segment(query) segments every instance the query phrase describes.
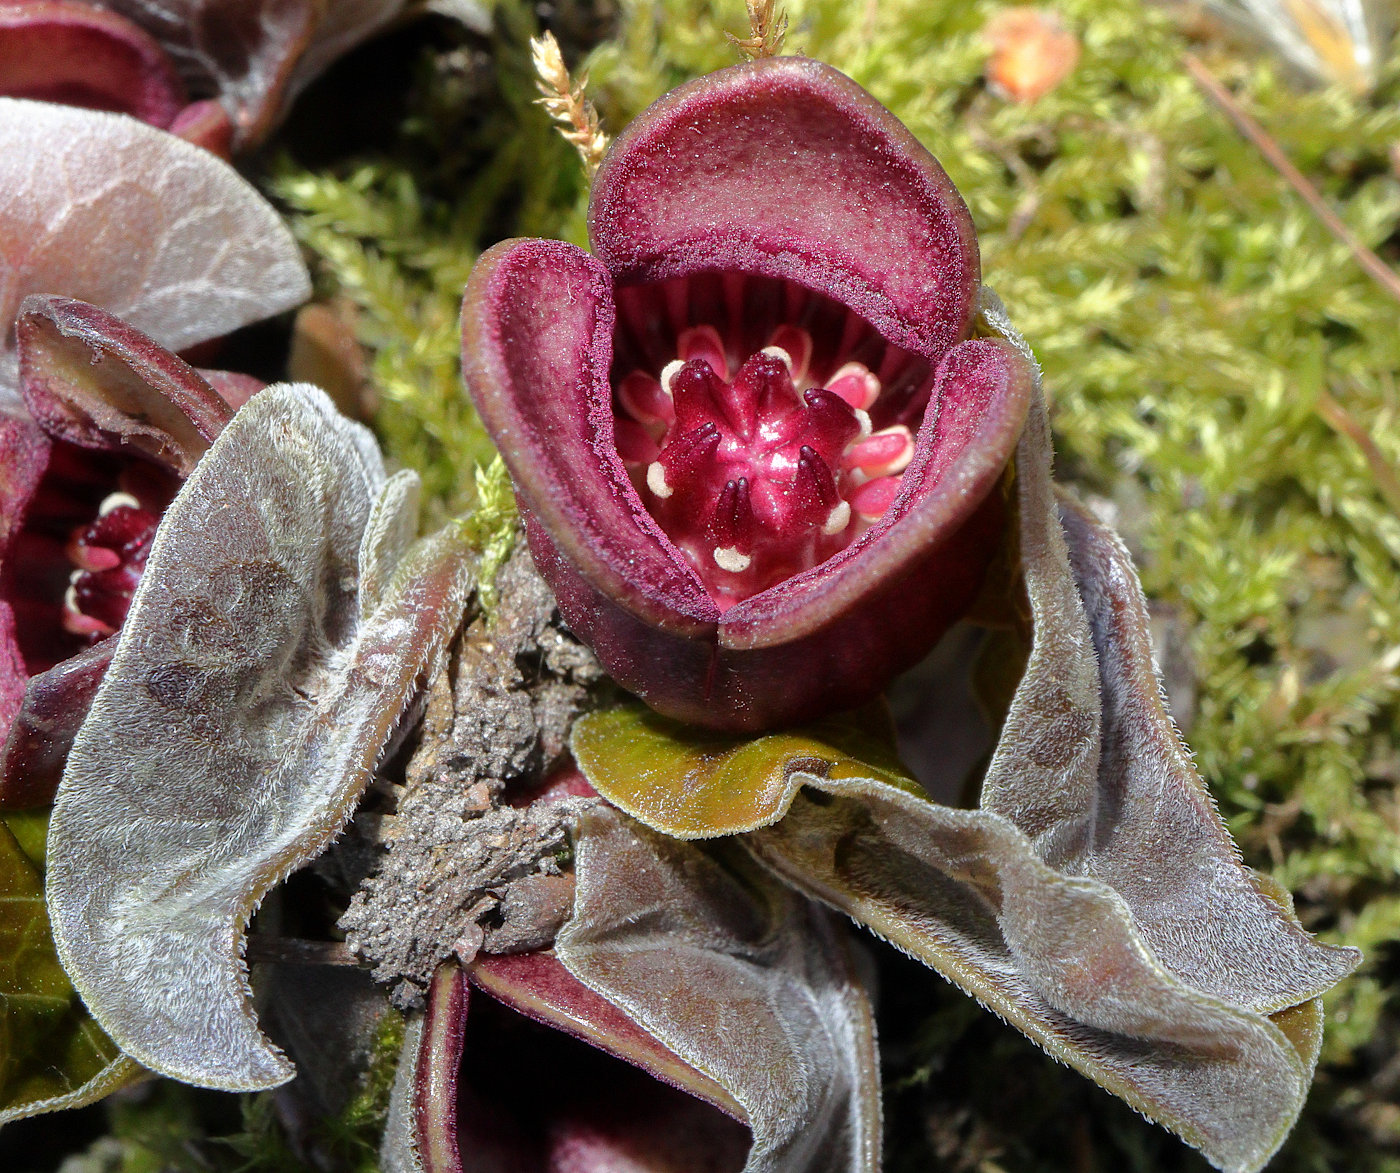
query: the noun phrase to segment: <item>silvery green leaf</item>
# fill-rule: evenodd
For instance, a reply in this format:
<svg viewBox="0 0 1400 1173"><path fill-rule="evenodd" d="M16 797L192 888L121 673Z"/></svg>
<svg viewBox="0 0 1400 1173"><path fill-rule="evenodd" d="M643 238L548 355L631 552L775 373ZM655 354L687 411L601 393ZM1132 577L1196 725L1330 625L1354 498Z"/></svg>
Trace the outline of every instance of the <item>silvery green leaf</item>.
<svg viewBox="0 0 1400 1173"><path fill-rule="evenodd" d="M1030 658L1002 729L982 790L982 808L1006 817L1033 841L1041 858L1066 875L1097 879L1119 893L1161 964L1201 990L1264 1012L1295 1005L1329 988L1356 964L1354 952L1322 947L1261 888L1245 866L1166 709L1152 657L1146 605L1129 556L1116 536L1066 497L1057 498L1050 476L1050 441L1043 407L1033 407L1017 456L1019 535L1033 626ZM995 303L988 323L1022 346Z"/></svg>
<svg viewBox="0 0 1400 1173"><path fill-rule="evenodd" d="M704 849L660 835L603 806L584 814L577 835L577 885L574 914L556 939L556 953L567 969L692 1067L722 1087L743 1110L753 1135L747 1173L875 1173L880 1164L880 1107L878 1071L870 1006L852 971L847 948L824 913L775 884L732 848Z"/></svg>
<svg viewBox="0 0 1400 1173"><path fill-rule="evenodd" d="M310 296L309 280L295 241L272 207L234 169L205 150L126 116L43 102L0 98L0 186L7 194L0 208L0 319L10 323L27 294L51 294L82 299L111 312L171 350L179 350L291 307ZM13 337L0 345L0 402L14 403L16 364Z"/></svg>
<svg viewBox="0 0 1400 1173"><path fill-rule="evenodd" d="M364 540L373 516L385 534L402 531L374 505L386 486L381 459L368 431L338 415L324 393L304 385L277 385L255 396L218 437L166 513L105 679L73 747L56 803L49 842L48 902L60 958L94 1016L123 1050L154 1070L191 1083L236 1090L275 1086L294 1071L258 1030L241 957L243 929L256 904L273 884L325 847L345 820L400 715L460 620L471 578L471 558L455 534L447 531L410 547L386 581L388 543ZM362 616L359 594L362 550L368 550L382 595L379 606ZM395 508L408 508L413 498L402 479L390 482Z"/></svg>
<svg viewBox="0 0 1400 1173"><path fill-rule="evenodd" d="M753 853L798 888L841 909L947 976L1050 1052L1184 1138L1221 1169L1243 1173L1261 1168L1287 1135L1308 1091L1319 1037L1316 997L1355 967L1357 953L1318 944L1299 925L1285 896L1244 867L1169 718L1151 662L1145 607L1129 558L1116 537L1070 502L1058 506L1049 473L1049 431L1042 404L1036 399L1017 456L1019 541L1031 610L1032 647L984 783L980 810L946 808L877 777L796 775L805 786L781 821L745 837ZM985 325L1020 346L994 299L984 306Z"/></svg>

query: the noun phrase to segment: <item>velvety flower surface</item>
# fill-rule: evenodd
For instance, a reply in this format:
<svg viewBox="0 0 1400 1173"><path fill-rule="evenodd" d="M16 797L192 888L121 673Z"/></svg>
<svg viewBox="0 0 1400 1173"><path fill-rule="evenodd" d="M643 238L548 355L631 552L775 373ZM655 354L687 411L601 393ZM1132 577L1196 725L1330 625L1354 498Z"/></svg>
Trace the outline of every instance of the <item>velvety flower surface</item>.
<svg viewBox="0 0 1400 1173"><path fill-rule="evenodd" d="M881 105L835 69L801 58L769 58L718 72L674 91L638 118L616 142L597 175L590 213L591 254L562 242L509 240L486 253L468 283L463 316L466 382L514 477L532 549L572 629L593 646L611 674L661 712L701 725L755 731L861 703L920 655L973 601L1004 525L1000 482L1024 419L1032 387L1031 365L1003 340L973 337L980 271L968 212L939 164Z"/></svg>

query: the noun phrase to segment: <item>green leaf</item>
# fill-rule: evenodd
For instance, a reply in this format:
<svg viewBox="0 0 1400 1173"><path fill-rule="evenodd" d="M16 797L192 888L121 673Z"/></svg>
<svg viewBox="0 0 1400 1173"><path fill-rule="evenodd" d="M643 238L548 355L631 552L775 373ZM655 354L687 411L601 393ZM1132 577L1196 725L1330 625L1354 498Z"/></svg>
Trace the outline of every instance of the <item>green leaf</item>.
<svg viewBox="0 0 1400 1173"><path fill-rule="evenodd" d="M773 824L787 812L801 784L795 777L800 771L832 779L871 777L918 796L924 793L895 756L887 713L876 704L799 729L748 739L696 729L661 716L640 705L628 705L584 716L573 727L572 749L578 765L595 789L611 803L654 829L679 839L711 838L750 831Z"/></svg>
<svg viewBox="0 0 1400 1173"><path fill-rule="evenodd" d="M58 961L50 934L42 874L35 859L42 860L42 835L47 813L27 812L0 817L0 1124L32 1115L86 1104L101 1098L134 1077L140 1068L122 1053L90 1017Z"/></svg>

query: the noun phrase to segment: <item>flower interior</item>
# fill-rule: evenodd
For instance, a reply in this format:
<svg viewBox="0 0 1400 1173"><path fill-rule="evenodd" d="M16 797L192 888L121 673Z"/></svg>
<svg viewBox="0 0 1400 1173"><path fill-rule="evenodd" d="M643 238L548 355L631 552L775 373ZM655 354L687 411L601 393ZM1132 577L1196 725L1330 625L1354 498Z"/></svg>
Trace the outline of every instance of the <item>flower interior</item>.
<svg viewBox="0 0 1400 1173"><path fill-rule="evenodd" d="M491 998L474 992L467 1020L458 1087L457 1115L461 1153L470 1156L469 1168L497 1173L621 1173L626 1170L654 1170L660 1173L739 1173L751 1141L749 1130L717 1109L586 1043L529 1020Z"/></svg>
<svg viewBox="0 0 1400 1173"><path fill-rule="evenodd" d="M858 538L883 515L897 497L934 381L929 363L886 341L869 323L841 303L790 281L733 273L708 273L618 289L612 400L618 450L647 509L690 562L721 611L826 560Z"/></svg>
<svg viewBox="0 0 1400 1173"><path fill-rule="evenodd" d="M10 578L5 592L16 612L16 635L29 674L41 672L120 628L143 570L156 527L178 484L173 477L148 462L127 460L55 441L51 457L7 560Z"/></svg>

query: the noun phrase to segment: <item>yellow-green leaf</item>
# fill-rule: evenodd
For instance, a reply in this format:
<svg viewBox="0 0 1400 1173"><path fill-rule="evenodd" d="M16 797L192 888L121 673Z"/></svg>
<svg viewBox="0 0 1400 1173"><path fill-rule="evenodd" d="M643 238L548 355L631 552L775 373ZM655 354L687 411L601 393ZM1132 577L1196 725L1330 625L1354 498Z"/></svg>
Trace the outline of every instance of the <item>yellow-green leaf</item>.
<svg viewBox="0 0 1400 1173"><path fill-rule="evenodd" d="M875 705L801 728L751 739L696 729L661 716L640 705L628 705L584 716L573 727L572 750L579 766L594 788L614 805L654 829L679 839L709 838L745 832L772 824L785 814L801 784L793 779L799 771L835 779L870 776L917 795L923 793L894 754L887 715Z"/></svg>
<svg viewBox="0 0 1400 1173"><path fill-rule="evenodd" d="M89 1103L125 1084L141 1069L118 1049L88 1014L59 963L53 946L44 898L43 877L35 862L35 847L41 860L43 818L33 811L0 818L0 1124L23 1117Z"/></svg>

